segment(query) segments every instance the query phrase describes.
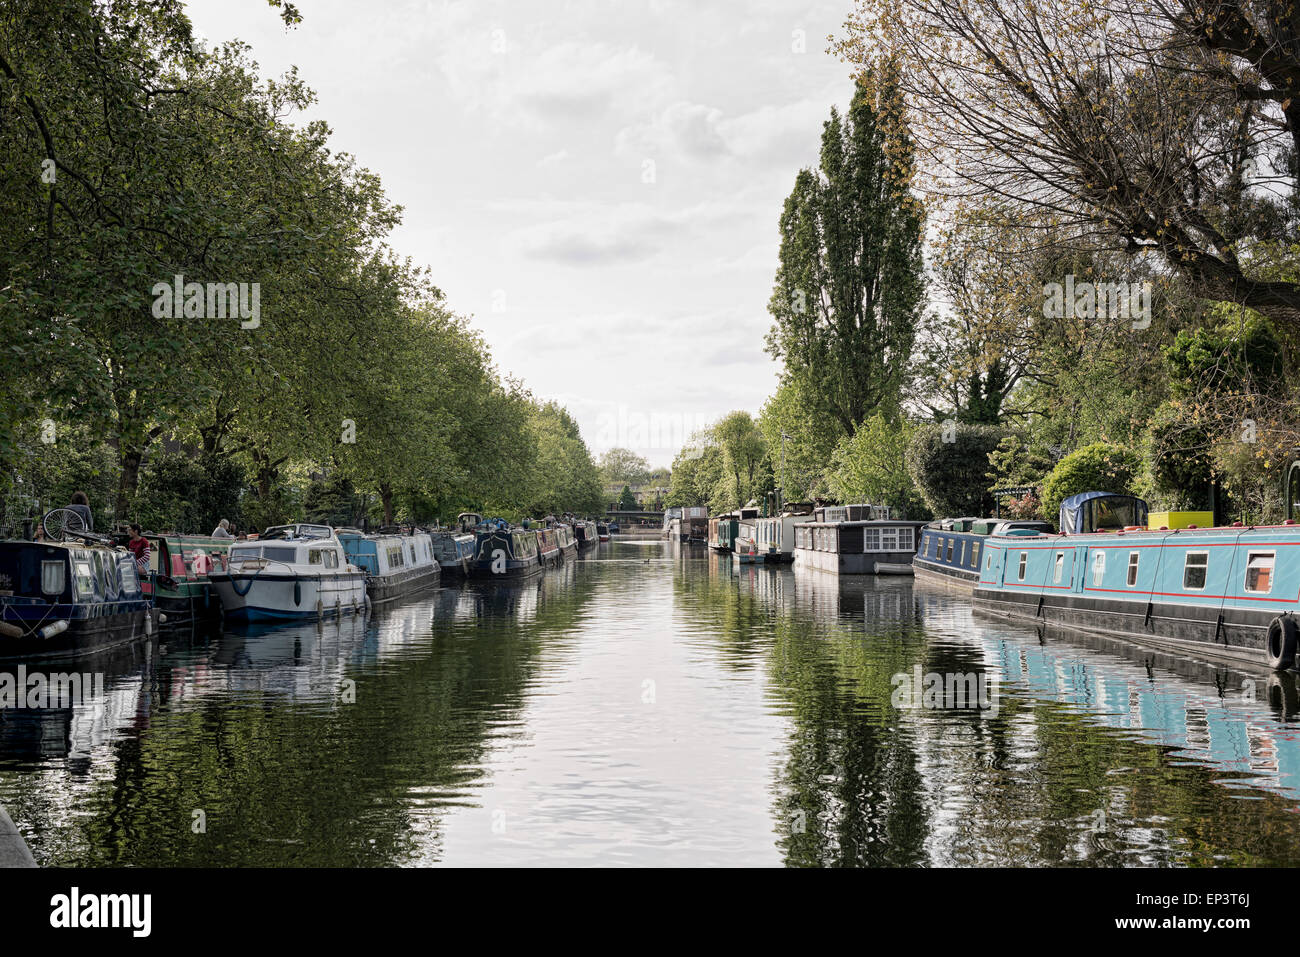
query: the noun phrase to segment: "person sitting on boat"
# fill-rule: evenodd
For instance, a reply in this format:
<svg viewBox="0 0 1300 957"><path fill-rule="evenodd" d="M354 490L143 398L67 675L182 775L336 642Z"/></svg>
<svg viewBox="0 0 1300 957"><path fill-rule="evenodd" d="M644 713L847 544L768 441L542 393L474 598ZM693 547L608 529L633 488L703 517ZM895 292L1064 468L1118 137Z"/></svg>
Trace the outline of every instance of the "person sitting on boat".
<svg viewBox="0 0 1300 957"><path fill-rule="evenodd" d="M229 531L229 519L222 518L209 537L216 538L224 538L233 539L235 536Z"/></svg>
<svg viewBox="0 0 1300 957"><path fill-rule="evenodd" d="M130 536L127 547L134 557L138 572L142 577L148 575L151 552L151 545L148 539L143 536L141 525L133 523L129 526Z"/></svg>
<svg viewBox="0 0 1300 957"><path fill-rule="evenodd" d="M87 495L81 491L76 491L71 498L71 504L67 505L68 510L74 512L81 517L84 524L84 531L93 531L93 518Z"/></svg>

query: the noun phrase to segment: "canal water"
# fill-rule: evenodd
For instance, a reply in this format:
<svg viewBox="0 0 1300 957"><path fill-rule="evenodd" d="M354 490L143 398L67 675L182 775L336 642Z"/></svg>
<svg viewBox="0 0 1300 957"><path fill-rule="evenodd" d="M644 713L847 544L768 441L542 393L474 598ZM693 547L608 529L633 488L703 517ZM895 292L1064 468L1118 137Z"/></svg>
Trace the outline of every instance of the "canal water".
<svg viewBox="0 0 1300 957"><path fill-rule="evenodd" d="M173 635L94 664L107 678L72 708L0 710L0 798L42 864L95 866L622 865L895 866L1060 865L1293 865L1300 847L1300 698L1294 680L1152 653L1121 642L986 620L972 613L969 599L904 579L858 579L780 568L732 567L728 557L657 541L609 543L528 585L446 588L355 622Z"/></svg>

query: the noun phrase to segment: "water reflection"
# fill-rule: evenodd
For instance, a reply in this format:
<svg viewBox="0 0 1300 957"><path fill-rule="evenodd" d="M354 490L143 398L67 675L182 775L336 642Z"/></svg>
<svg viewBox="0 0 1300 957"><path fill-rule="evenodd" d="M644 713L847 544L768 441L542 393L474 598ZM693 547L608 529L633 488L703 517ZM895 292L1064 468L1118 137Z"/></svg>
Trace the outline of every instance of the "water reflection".
<svg viewBox="0 0 1300 957"><path fill-rule="evenodd" d="M739 566L701 547L615 541L519 587L475 583L445 588L365 617L273 628L177 633L68 669L103 672L104 682L70 707L0 710L0 797L44 865L782 864L801 866L1292 864L1300 841L1300 696L1294 678L1226 668L1098 637L991 622L973 615L967 599L902 580L842 577L781 567ZM994 691L994 707L897 707L898 675L981 675Z"/></svg>

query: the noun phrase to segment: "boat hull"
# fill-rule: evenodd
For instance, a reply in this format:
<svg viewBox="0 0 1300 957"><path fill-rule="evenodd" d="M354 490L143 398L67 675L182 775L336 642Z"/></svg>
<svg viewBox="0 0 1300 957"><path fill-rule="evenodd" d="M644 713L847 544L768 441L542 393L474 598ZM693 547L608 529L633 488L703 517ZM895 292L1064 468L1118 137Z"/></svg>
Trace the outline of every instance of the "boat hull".
<svg viewBox="0 0 1300 957"><path fill-rule="evenodd" d="M795 567L816 570L834 574L857 575L890 574L877 566L890 566L910 563L913 553L909 551L872 553L830 552L811 549L795 549L794 554Z"/></svg>
<svg viewBox="0 0 1300 957"><path fill-rule="evenodd" d="M441 570L439 566L415 568L408 572L382 576L371 576L366 583L366 592L373 606L400 599L437 586L440 582Z"/></svg>
<svg viewBox="0 0 1300 957"><path fill-rule="evenodd" d="M42 606L38 617L31 617L13 607L4 607L4 620L8 625L30 629L67 621L67 629L49 638L41 638L34 634L21 637L0 636L0 661L26 661L80 658L150 637L159 625L159 612L146 601L120 603L131 607L115 608L100 606Z"/></svg>
<svg viewBox="0 0 1300 957"><path fill-rule="evenodd" d="M225 616L236 621L266 621L309 620L353 613L364 608L367 603L365 575L359 572L332 576L258 575L252 574L214 575L210 578L221 600Z"/></svg>
<svg viewBox="0 0 1300 957"><path fill-rule="evenodd" d="M941 584L963 593L972 593L979 580L979 572L929 562L917 556L912 561L913 574L917 580Z"/></svg>
<svg viewBox="0 0 1300 957"><path fill-rule="evenodd" d="M1222 622L1219 607L1165 602L1149 607L1147 600L1124 602L1108 599L1102 600L1072 594L1040 596L1033 593L1015 593L980 588L974 592L973 608L982 614L1008 619L1046 623L1129 640L1159 648L1187 650L1197 649L1204 653L1256 665L1262 664L1269 626L1278 613L1273 610L1222 608Z"/></svg>

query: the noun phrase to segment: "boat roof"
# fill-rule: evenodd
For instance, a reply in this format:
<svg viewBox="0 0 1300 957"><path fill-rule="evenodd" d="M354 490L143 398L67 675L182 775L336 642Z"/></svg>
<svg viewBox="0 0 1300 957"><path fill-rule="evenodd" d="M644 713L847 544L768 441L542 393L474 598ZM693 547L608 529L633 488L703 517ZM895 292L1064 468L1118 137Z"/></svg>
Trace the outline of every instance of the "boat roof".
<svg viewBox="0 0 1300 957"><path fill-rule="evenodd" d="M298 541L305 540L327 539L335 537L334 529L329 525L299 523L289 525L275 526L268 528L260 537L260 541L275 540Z"/></svg>

